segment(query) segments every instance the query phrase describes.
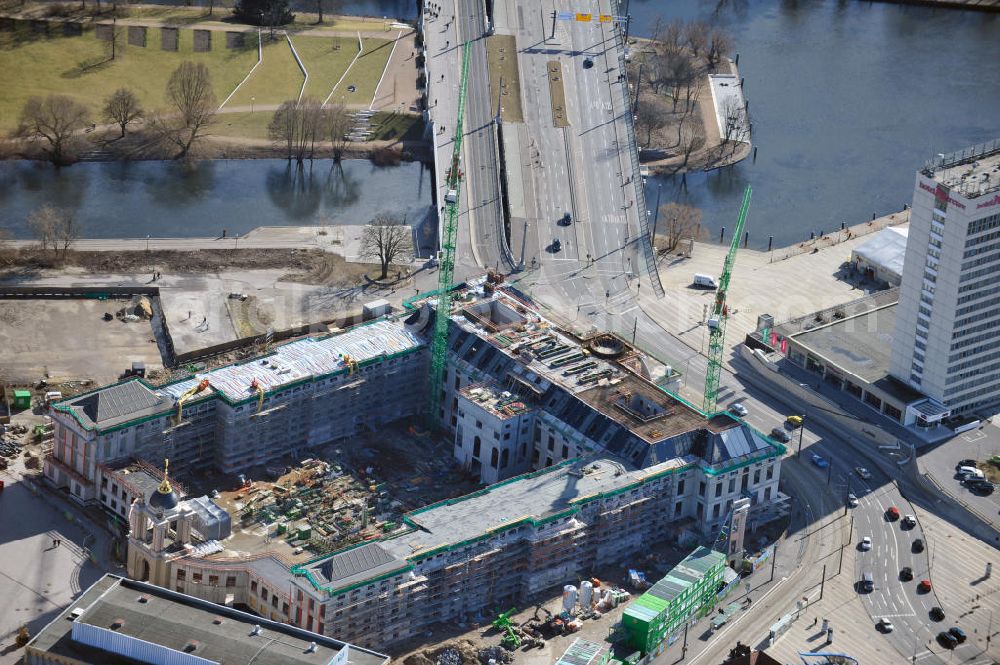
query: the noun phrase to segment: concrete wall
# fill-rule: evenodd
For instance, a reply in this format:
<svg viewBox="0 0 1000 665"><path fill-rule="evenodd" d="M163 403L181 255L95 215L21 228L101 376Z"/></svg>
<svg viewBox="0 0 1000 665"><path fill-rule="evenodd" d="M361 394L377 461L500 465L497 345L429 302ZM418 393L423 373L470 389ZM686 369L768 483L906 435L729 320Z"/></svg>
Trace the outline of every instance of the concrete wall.
<svg viewBox="0 0 1000 665"><path fill-rule="evenodd" d="M196 29L193 32L193 48L194 52L206 52L211 51L212 46L211 45L212 34L210 30Z"/></svg>
<svg viewBox="0 0 1000 665"><path fill-rule="evenodd" d="M147 28L144 26L138 26L130 25L128 28L128 44L131 45L145 48L147 44Z"/></svg>
<svg viewBox="0 0 1000 665"><path fill-rule="evenodd" d="M161 27L161 49L165 51L178 51L179 31L177 28Z"/></svg>

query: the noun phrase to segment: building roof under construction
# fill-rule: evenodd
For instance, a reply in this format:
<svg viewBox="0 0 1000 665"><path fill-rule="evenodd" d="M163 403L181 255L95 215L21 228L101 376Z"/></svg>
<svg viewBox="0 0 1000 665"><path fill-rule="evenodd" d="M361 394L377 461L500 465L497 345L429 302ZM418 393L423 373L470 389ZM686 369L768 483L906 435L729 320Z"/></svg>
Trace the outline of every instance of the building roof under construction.
<svg viewBox="0 0 1000 665"><path fill-rule="evenodd" d="M113 427L133 419L147 416L169 409L173 401L162 394L158 394L138 378L124 382L116 384L60 402L55 408L73 413L85 427L95 427L102 428Z"/></svg>
<svg viewBox="0 0 1000 665"><path fill-rule="evenodd" d="M319 338L306 338L278 346L268 355L206 371L184 380L158 387L151 386L142 379L133 379L108 386L58 403L54 408L70 413L87 429L111 429L139 419L170 413L181 396L206 380L210 383L207 388L196 393L190 403L217 395L231 403L256 398L255 385L268 392L296 383L340 372L349 372L358 364L420 348L424 343L397 320L380 320L370 324L361 325L341 333Z"/></svg>
<svg viewBox="0 0 1000 665"><path fill-rule="evenodd" d="M212 390L220 394L232 403L255 397L254 380L266 392L285 385L350 369L348 359L353 363L360 363L421 347L423 342L397 321L383 320L367 325L358 326L342 333L322 338L309 338L292 342L278 347L269 355L203 372L189 379L163 387L158 391L175 399L204 379L208 379Z"/></svg>

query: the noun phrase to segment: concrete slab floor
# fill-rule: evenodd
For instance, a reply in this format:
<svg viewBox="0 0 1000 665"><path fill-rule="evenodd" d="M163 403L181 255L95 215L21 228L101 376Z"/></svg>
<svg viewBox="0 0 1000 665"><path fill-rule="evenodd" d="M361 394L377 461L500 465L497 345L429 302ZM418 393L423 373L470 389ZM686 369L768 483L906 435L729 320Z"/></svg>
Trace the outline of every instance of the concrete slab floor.
<svg viewBox="0 0 1000 665"><path fill-rule="evenodd" d="M106 321L102 319L105 312L114 312L127 304L127 300L106 301L76 299L72 300L36 300L0 301L0 347L3 351L0 361L0 374L7 383L34 383L48 376L49 383L90 379L99 384L113 382L134 361L144 361L148 369L161 368L162 362L149 321L126 323L119 320Z"/></svg>
<svg viewBox="0 0 1000 665"><path fill-rule="evenodd" d="M784 258L785 250L775 250L774 254L742 248L738 254L728 294L730 313L727 329L727 345L740 343L746 334L756 329L757 315L769 313L779 322L863 297L866 291L836 276L843 264L850 261L851 250L871 238L865 235L856 235L835 245L823 245L814 252L800 253ZM694 349L706 352L707 336L701 323L714 304L715 291L693 287L694 273L708 274L718 279L728 250L728 237L725 244L705 242L695 243L690 259L672 253L660 261L660 275L666 296L658 301L642 289L639 297L643 306L659 323Z"/></svg>

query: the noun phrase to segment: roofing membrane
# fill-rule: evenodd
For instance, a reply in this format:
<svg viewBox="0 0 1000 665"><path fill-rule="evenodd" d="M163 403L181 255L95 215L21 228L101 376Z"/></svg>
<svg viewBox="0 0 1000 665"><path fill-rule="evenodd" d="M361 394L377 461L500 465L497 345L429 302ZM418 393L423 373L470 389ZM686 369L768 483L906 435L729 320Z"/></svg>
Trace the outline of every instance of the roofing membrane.
<svg viewBox="0 0 1000 665"><path fill-rule="evenodd" d="M162 387L159 391L175 399L205 378L209 380L211 388L233 402L254 396L255 391L250 387L254 379L266 391L301 380L346 369L345 356L358 363L384 356L398 353L419 347L423 343L396 321L379 321L372 324L358 327L343 333L320 339L308 338L277 347L272 354L240 364L230 365L198 374L193 378Z"/></svg>

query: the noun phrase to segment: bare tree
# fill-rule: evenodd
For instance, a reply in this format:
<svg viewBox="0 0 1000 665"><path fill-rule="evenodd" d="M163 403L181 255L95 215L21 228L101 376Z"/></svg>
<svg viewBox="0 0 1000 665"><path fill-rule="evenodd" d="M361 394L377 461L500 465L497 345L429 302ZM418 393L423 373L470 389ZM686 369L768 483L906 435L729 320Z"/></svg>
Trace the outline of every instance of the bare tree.
<svg viewBox="0 0 1000 665"><path fill-rule="evenodd" d="M721 29L716 28L711 30L708 40L706 55L706 60L709 67L713 69L720 63L722 59L728 55L732 48L732 40L729 34Z"/></svg>
<svg viewBox="0 0 1000 665"><path fill-rule="evenodd" d="M685 27L683 22L679 19L674 19L667 24L663 29L660 38L659 43L664 52L669 53L676 53L680 52L685 40Z"/></svg>
<svg viewBox="0 0 1000 665"><path fill-rule="evenodd" d="M32 232L39 241L42 249L47 250L51 248L57 256L61 248L64 258L71 244L80 236L80 229L79 224L73 212L69 209L46 205L30 213L27 222Z"/></svg>
<svg viewBox="0 0 1000 665"><path fill-rule="evenodd" d="M696 238L700 227L702 215L701 210L688 205L671 202L661 206L659 210L661 221L660 225L664 230L664 235L667 243L664 251L673 251L683 240Z"/></svg>
<svg viewBox="0 0 1000 665"><path fill-rule="evenodd" d="M121 129L121 136L125 137L127 125L143 117L144 112L135 93L131 89L123 87L118 89L105 100L103 114L106 119L119 125Z"/></svg>
<svg viewBox="0 0 1000 665"><path fill-rule="evenodd" d="M650 146L652 133L666 126L668 118L666 108L654 98L649 98L641 102L638 106L636 114L636 122L639 128L647 133L645 142L646 146Z"/></svg>
<svg viewBox="0 0 1000 665"><path fill-rule="evenodd" d="M174 70L167 84L166 97L177 117L168 119L159 118L157 125L161 128L163 136L179 148L178 158L186 157L196 140L202 136L207 128L214 120L217 105L208 69L204 64L185 61Z"/></svg>
<svg viewBox="0 0 1000 665"><path fill-rule="evenodd" d="M346 149L348 141L347 136L350 130L352 122L351 117L343 103L339 103L324 109L324 130L330 141L333 154L334 161L340 162Z"/></svg>
<svg viewBox="0 0 1000 665"><path fill-rule="evenodd" d="M405 224L405 220L393 215L384 213L379 215L368 225L363 230L361 241L361 257L377 260L381 269L380 279L385 279L388 273L388 269L391 263L408 255L413 251L412 231L409 226Z"/></svg>
<svg viewBox="0 0 1000 665"><path fill-rule="evenodd" d="M71 97L63 95L50 95L44 98L32 97L26 101L21 113L18 134L22 136L44 139L48 145L44 150L53 164L60 165L67 162L76 134L90 124L88 109Z"/></svg>
<svg viewBox="0 0 1000 665"><path fill-rule="evenodd" d="M697 74L690 59L681 54L677 54L670 59L666 82L670 88L670 92L672 103L672 111L676 112L678 103L682 97L684 89L692 84L692 82L697 78Z"/></svg>
<svg viewBox="0 0 1000 665"><path fill-rule="evenodd" d="M324 21L324 9L328 10L331 15L341 11L343 3L342 0L314 0L318 17L317 23L321 25Z"/></svg>
<svg viewBox="0 0 1000 665"><path fill-rule="evenodd" d="M683 96L684 104L684 112L685 116L694 108L696 99L700 92L703 79L693 72L682 81L679 93Z"/></svg>
<svg viewBox="0 0 1000 665"><path fill-rule="evenodd" d="M288 160L295 159L300 165L306 158L313 159L315 152L316 141L323 135L323 113L319 103L315 99L307 98L300 101L292 100L286 101L276 110L268 127L269 137L276 142L286 146Z"/></svg>
<svg viewBox="0 0 1000 665"><path fill-rule="evenodd" d="M726 144L730 144L730 153L734 153L739 143L745 141L749 138L749 123L743 106L735 99L729 98L723 107L724 129L720 154Z"/></svg>
<svg viewBox="0 0 1000 665"><path fill-rule="evenodd" d="M692 154L705 147L706 139L702 125L696 118L687 132L683 134L679 142L684 159L682 164L682 168L686 167Z"/></svg>
<svg viewBox="0 0 1000 665"><path fill-rule="evenodd" d="M686 25L684 29L684 36L686 44L696 58L706 50L710 28L703 22L697 20Z"/></svg>

